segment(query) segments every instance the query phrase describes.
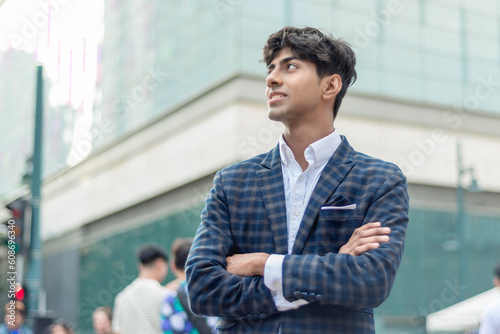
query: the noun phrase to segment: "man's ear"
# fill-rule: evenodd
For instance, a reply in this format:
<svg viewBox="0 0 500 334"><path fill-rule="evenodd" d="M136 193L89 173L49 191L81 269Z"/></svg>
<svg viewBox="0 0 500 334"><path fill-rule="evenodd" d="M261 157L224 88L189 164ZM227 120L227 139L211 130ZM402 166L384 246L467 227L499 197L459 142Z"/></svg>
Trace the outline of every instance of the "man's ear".
<svg viewBox="0 0 500 334"><path fill-rule="evenodd" d="M496 276L493 279L493 283L495 287L499 287L500 289L500 278Z"/></svg>
<svg viewBox="0 0 500 334"><path fill-rule="evenodd" d="M327 100L328 99L335 99L335 98L340 91L342 87L342 82L341 78L338 74L334 74L329 76L325 76L322 81L324 81L324 83L323 98Z"/></svg>

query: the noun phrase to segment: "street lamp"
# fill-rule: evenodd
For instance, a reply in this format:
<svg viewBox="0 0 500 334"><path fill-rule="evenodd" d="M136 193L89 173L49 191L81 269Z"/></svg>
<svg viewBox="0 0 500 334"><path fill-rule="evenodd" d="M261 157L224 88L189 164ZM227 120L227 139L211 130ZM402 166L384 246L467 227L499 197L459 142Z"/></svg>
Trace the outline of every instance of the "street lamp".
<svg viewBox="0 0 500 334"><path fill-rule="evenodd" d="M465 191L474 192L480 191L475 175L473 167L465 167L462 162L461 143L457 140L457 161L458 173L456 194L457 198L457 230L459 245L459 275L458 280L459 284L466 285L466 273L467 257L465 237L465 201L464 197ZM465 188L463 185L463 180L466 175L470 175L470 183ZM466 296L462 296L462 299Z"/></svg>

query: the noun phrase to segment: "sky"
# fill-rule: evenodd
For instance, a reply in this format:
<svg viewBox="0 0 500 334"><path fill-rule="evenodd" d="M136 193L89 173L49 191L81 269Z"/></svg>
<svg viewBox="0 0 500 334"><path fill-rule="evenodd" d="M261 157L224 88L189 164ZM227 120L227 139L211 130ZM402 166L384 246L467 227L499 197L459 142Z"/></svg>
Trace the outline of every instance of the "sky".
<svg viewBox="0 0 500 334"><path fill-rule="evenodd" d="M50 78L59 82L68 88L51 97L51 102L68 102L69 96L69 79L72 78L72 90L71 103L77 103L84 95L79 86L85 83L90 75L95 73L97 46L103 35L103 22L104 6L102 0L0 0L0 53L12 48L36 54L39 61L44 65L46 73Z"/></svg>
<svg viewBox="0 0 500 334"><path fill-rule="evenodd" d="M44 72L46 79L50 80L52 88L49 97L49 104L53 106L60 106L69 105L78 111L74 126L73 137L74 144L78 141L77 136L89 129L92 125L92 106L94 101L98 46L102 39L104 31L104 4L102 0L0 0L0 62L3 53L10 49L21 50L35 55L38 60L44 67Z"/></svg>

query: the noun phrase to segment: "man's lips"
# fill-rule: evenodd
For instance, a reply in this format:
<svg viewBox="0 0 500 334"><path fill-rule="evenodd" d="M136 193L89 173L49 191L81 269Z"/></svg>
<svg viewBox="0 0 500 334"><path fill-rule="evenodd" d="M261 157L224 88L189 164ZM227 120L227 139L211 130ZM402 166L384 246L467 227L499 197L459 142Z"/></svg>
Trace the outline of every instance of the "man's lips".
<svg viewBox="0 0 500 334"><path fill-rule="evenodd" d="M268 100L269 104L271 104L284 99L287 95L285 93L279 92L271 92L271 93Z"/></svg>

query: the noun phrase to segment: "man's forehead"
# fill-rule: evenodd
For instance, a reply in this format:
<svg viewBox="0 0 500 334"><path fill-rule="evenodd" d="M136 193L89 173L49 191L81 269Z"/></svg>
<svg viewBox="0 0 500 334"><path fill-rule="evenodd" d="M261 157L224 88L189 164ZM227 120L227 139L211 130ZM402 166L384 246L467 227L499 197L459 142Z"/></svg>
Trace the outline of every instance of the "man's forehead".
<svg viewBox="0 0 500 334"><path fill-rule="evenodd" d="M299 56L294 50L289 47L287 47L279 50L269 64L269 65L274 64L276 64L283 60L287 58L291 58L306 61L306 60Z"/></svg>

